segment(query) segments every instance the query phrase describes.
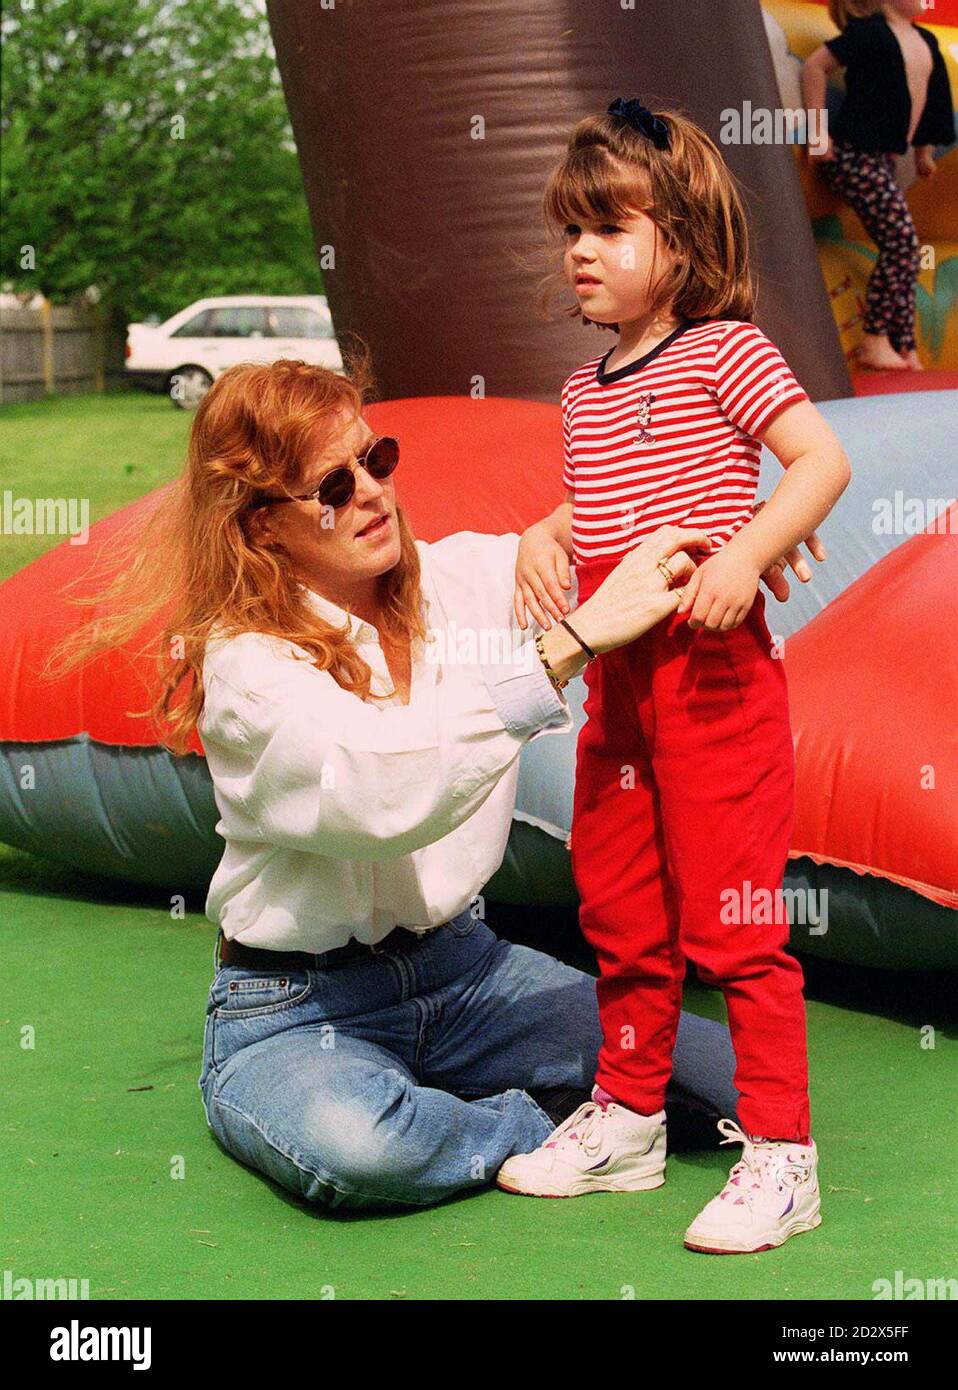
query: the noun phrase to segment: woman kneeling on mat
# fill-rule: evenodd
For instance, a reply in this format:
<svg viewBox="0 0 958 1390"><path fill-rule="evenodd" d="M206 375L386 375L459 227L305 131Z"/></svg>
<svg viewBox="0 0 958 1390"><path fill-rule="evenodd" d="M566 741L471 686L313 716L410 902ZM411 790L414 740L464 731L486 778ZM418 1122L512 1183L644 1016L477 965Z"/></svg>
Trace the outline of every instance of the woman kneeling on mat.
<svg viewBox="0 0 958 1390"><path fill-rule="evenodd" d="M185 470L152 520L120 585L139 589L138 621L163 606L163 686L154 708L176 753L198 729L212 776L225 850L208 892L206 915L219 925L199 1084L209 1127L228 1153L307 1200L333 1207L424 1205L490 1184L506 1158L535 1149L589 1094L601 1039L594 978L540 952L496 938L477 910L478 895L502 862L511 823L521 748L534 737L574 727L561 686L596 654L627 644L675 611L705 533L665 527L629 553L571 618L532 638L520 629L512 606L519 535L454 534L434 544L415 540L398 505L394 474L401 454L396 439L377 437L362 416L364 382L298 362L232 367L219 378L195 413ZM734 1114L733 1057L726 1027L683 1013L668 1104L684 1120ZM474 631L481 661L464 662L445 634Z"/></svg>

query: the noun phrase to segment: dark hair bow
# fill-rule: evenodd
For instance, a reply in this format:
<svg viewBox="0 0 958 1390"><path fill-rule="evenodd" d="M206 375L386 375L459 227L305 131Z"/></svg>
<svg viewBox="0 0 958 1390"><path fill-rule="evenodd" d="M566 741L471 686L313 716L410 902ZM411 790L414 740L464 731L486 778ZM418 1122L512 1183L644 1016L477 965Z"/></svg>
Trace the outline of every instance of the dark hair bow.
<svg viewBox="0 0 958 1390"><path fill-rule="evenodd" d="M625 100L619 97L608 108L608 114L621 118L633 128L651 140L658 149L669 150L670 146L668 127L662 119L656 116L637 99Z"/></svg>

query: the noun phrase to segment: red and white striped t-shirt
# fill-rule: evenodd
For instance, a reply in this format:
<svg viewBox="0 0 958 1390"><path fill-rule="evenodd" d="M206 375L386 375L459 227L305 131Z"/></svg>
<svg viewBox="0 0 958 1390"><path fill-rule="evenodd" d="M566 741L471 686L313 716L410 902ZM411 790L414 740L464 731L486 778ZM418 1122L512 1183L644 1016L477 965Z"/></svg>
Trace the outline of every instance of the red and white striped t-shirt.
<svg viewBox="0 0 958 1390"><path fill-rule="evenodd" d="M759 477L760 434L784 408L808 398L775 345L752 323L724 320L687 321L642 358L608 374L602 370L608 353L583 365L567 379L562 392L565 485L575 492L572 525L574 560L581 562L625 553L664 523L706 529L717 549L750 519Z"/></svg>

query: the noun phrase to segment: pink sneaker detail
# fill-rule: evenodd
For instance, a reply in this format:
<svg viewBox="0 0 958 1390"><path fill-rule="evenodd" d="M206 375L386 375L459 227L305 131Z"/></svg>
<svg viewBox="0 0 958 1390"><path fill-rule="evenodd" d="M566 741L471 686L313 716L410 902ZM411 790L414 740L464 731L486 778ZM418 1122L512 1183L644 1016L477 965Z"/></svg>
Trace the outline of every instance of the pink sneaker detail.
<svg viewBox="0 0 958 1390"><path fill-rule="evenodd" d="M549 1148L555 1148L558 1141L552 1140L546 1142L542 1147ZM578 1138L577 1131L573 1131L567 1136L570 1141Z"/></svg>

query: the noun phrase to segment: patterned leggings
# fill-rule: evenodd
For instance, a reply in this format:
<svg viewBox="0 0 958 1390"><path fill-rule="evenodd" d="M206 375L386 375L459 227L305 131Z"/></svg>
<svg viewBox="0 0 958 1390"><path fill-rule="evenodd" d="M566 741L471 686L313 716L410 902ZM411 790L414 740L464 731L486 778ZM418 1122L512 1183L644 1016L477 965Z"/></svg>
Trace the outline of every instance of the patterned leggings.
<svg viewBox="0 0 958 1390"><path fill-rule="evenodd" d="M851 205L879 250L878 260L869 281L866 298L865 333L887 336L896 352L908 352L915 347L915 289L920 266L920 248L918 236L905 198L895 179L895 156L887 153L866 153L851 145L835 141L835 159L821 164L824 178L832 191Z"/></svg>

